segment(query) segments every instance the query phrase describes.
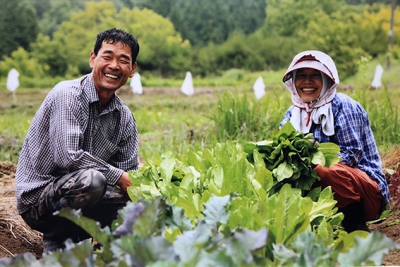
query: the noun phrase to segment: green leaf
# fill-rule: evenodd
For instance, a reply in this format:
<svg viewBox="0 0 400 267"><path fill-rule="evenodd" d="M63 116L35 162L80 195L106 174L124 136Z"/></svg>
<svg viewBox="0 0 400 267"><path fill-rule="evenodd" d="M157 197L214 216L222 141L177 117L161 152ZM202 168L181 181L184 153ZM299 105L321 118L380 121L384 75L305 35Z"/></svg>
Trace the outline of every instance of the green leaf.
<svg viewBox="0 0 400 267"><path fill-rule="evenodd" d="M161 156L160 170L161 176L164 181L169 182L171 181L172 175L174 171L175 163L175 158L172 152L170 151L165 151Z"/></svg>
<svg viewBox="0 0 400 267"><path fill-rule="evenodd" d="M191 231L184 232L181 236L178 236L173 245L174 251L180 258L180 260L184 263L196 262L197 257L198 258L201 251L203 247L207 245L210 239L211 234L211 230L206 224L203 220L200 220L195 230Z"/></svg>
<svg viewBox="0 0 400 267"><path fill-rule="evenodd" d="M160 233L164 223L166 217L167 207L168 207L165 202L162 198L156 198L150 203L136 219L133 227L135 235L144 238L152 235L156 233Z"/></svg>
<svg viewBox="0 0 400 267"><path fill-rule="evenodd" d="M227 255L231 257L238 267L245 263L250 264L248 263L253 263L253 257L251 252L266 246L267 240L268 230L265 228L263 228L258 231L253 231L245 229L235 232L230 242L226 244Z"/></svg>
<svg viewBox="0 0 400 267"><path fill-rule="evenodd" d="M265 168L259 168L253 180L252 179L252 183L258 195L263 194L259 192L262 188L262 191L267 192L272 188L275 183L273 177L272 172Z"/></svg>
<svg viewBox="0 0 400 267"><path fill-rule="evenodd" d="M281 266L309 267L320 266L335 266L335 262L334 255L329 247L327 247L322 243L317 243L314 233L310 232L303 232L296 238L291 246L293 250L290 249L282 245L274 245L274 254L276 258L281 264Z"/></svg>
<svg viewBox="0 0 400 267"><path fill-rule="evenodd" d="M291 178L293 174L293 170L289 164L285 161L280 164L279 164L277 168L272 171L272 173L279 183L285 179Z"/></svg>
<svg viewBox="0 0 400 267"><path fill-rule="evenodd" d="M371 265L380 266L382 263L384 255L389 253L389 250L400 249L400 245L396 243L393 239L387 237L383 234L379 232L372 232L365 238L355 237L355 246L346 253L340 253L338 257L339 266Z"/></svg>
<svg viewBox="0 0 400 267"><path fill-rule="evenodd" d="M81 210L74 210L69 208L65 208L56 213L60 216L66 218L70 220L82 228L100 243L105 247L108 247L110 243L114 239L110 231L109 227L101 228L100 224L94 220L83 216Z"/></svg>
<svg viewBox="0 0 400 267"><path fill-rule="evenodd" d="M91 244L90 240L85 240L79 244L75 244L70 241L66 241L66 247L63 251L59 251L53 252L51 257L58 259L58 263L62 266L96 266L94 262L95 257L94 256L93 248ZM42 265L45 266L49 266L49 265ZM55 265L50 265L51 266Z"/></svg>
<svg viewBox="0 0 400 267"><path fill-rule="evenodd" d="M256 151L257 147L256 143L250 142L249 143L245 143L243 146L244 152L249 153L247 154L252 154L255 149Z"/></svg>
<svg viewBox="0 0 400 267"><path fill-rule="evenodd" d="M256 142L256 148L259 150L263 150L270 151L273 146L273 140L264 140Z"/></svg>
<svg viewBox="0 0 400 267"><path fill-rule="evenodd" d="M328 167L341 161L341 160L338 156L339 151L340 153L340 147L336 144L328 142L326 143L321 143L318 148L318 150L322 152L324 154L325 160L325 166Z"/></svg>
<svg viewBox="0 0 400 267"><path fill-rule="evenodd" d="M253 156L254 162L254 166L256 171L257 170L261 168L265 168L266 167L263 156L257 151L259 150L254 150Z"/></svg>
<svg viewBox="0 0 400 267"><path fill-rule="evenodd" d="M154 255L154 260L151 262L144 262L146 267L153 262L165 262L163 263L172 262L170 263L176 262L177 256L174 252L173 244L167 241L161 236L152 236L149 238L140 241L142 242L137 242L134 247L136 258L139 259L141 258L145 251L150 252Z"/></svg>
<svg viewBox="0 0 400 267"><path fill-rule="evenodd" d="M216 230L218 228L219 224L226 224L229 218L229 212L227 208L227 207L230 202L230 196L218 197L213 195L211 199L208 204L204 204L205 209L204 210L205 221L207 225L211 228Z"/></svg>
<svg viewBox="0 0 400 267"><path fill-rule="evenodd" d="M172 215L172 216L167 217L165 221L166 225L167 225L172 228L175 227L179 228L181 231L192 230L193 226L191 221L188 217L184 215L184 210L181 208L173 206L171 209Z"/></svg>
<svg viewBox="0 0 400 267"><path fill-rule="evenodd" d="M290 121L287 122L282 126L280 130L275 136L278 137L284 134L286 134L286 136L290 136L292 132L296 132L296 129L295 129Z"/></svg>
<svg viewBox="0 0 400 267"><path fill-rule="evenodd" d="M308 214L312 207L311 200L306 198L301 197L299 189L295 190L288 184L284 184L280 191L267 199L267 205L269 209L267 209L265 217L270 219L265 226L270 230L275 238L275 243L284 243L289 242L295 238L299 234L308 228L310 223Z"/></svg>
<svg viewBox="0 0 400 267"><path fill-rule="evenodd" d="M326 161L324 154L320 151L318 151L313 155L312 159L312 163L316 165L320 165L324 167L325 167Z"/></svg>

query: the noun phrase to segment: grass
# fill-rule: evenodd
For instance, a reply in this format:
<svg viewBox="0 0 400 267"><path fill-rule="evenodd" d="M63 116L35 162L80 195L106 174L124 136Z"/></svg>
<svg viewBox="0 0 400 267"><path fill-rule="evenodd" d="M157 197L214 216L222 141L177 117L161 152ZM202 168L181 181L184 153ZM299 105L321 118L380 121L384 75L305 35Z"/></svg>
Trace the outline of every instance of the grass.
<svg viewBox="0 0 400 267"><path fill-rule="evenodd" d="M143 95L120 95L133 112L137 122L140 139L140 151L142 155L146 154L148 158L156 157L167 149L177 153L183 153L186 149L195 147L199 148L212 147L217 142L223 142L227 140L242 141L256 141L270 138L275 132L287 108L291 105L290 96L281 81L284 71L251 73L243 70L234 70L227 71L220 77L211 77L207 79L194 78L194 87L203 88L203 92L189 97L180 93L179 89L182 81L173 80L169 81L154 79L147 81L147 86ZM392 145L400 143L400 136L397 131L399 124L398 109L400 89L393 73L400 68L400 64L393 64L392 69L383 75L385 87L377 90L371 90L368 85L373 76L373 70L377 62L371 62L360 68L359 74L341 83L352 84L354 89L345 92L363 105L368 113L380 152L384 152L390 149ZM0 106L0 138L5 143L0 150L0 162L5 160L17 162L19 151L33 117L50 88L18 88L14 103L11 95L0 83L0 96L3 100ZM257 100L252 93L252 87L256 79L261 76L267 88L267 94L261 99ZM164 86L164 82L172 87ZM153 87L151 92L146 91Z"/></svg>

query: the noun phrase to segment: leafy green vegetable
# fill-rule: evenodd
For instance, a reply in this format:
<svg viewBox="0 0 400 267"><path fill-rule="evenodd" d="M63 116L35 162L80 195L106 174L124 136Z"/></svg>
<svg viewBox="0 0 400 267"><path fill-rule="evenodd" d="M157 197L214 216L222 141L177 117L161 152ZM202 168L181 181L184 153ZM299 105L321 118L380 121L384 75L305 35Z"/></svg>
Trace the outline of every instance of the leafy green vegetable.
<svg viewBox="0 0 400 267"><path fill-rule="evenodd" d="M272 137L272 140L265 140L257 142L251 142L244 144L244 150L247 154L247 159L258 167L261 166L261 159L264 163L266 168L272 172L273 176L273 186L269 192L270 195L276 193L284 184L288 183L294 188L298 188L302 190L304 194L312 189L313 184L320 179L313 169L314 166L319 164L328 167L333 164L339 162L338 154L340 149L335 143L322 143L314 142L312 134L304 134L296 131L290 121L284 125L276 135Z"/></svg>
<svg viewBox="0 0 400 267"><path fill-rule="evenodd" d="M86 230L106 242L100 250L93 251L90 239L74 245L69 239L64 250L45 254L38 260L30 253L10 258L0 259L0 266L14 267L21 266L31 267L48 266L97 266L101 267L156 266L246 266L251 267L264 266L356 266L369 264L380 265L384 255L393 249L399 249L399 245L394 241L377 232L368 235L366 232L345 234L336 239L342 245L336 245L332 238L316 232L312 232L305 222L310 219L309 211L314 209L310 198L301 197L298 190L292 190L287 183L279 193L270 198L268 205L274 205L275 209L268 207L268 213L280 213L274 218L268 216L269 225L256 230L240 227L231 228L227 225L232 219L232 207L237 209L236 196L227 196L223 197L211 196L208 203L204 205L204 219L199 219L196 225L182 230L182 234L169 242L165 237L165 229L172 226L176 227L188 219L176 207L169 205L161 198L157 198L150 202L144 200L144 209L133 222L132 228L136 230L130 234L115 238L104 239L103 234L109 231L108 227L101 229L99 224L81 215L80 211L61 211L60 215L71 219ZM320 205L319 211L333 208L326 200L332 200L328 190L321 192L322 198L315 205ZM134 205L130 203L119 213L123 220ZM285 238L284 232L293 233ZM293 218L298 211L299 216ZM309 218L304 221L300 218Z"/></svg>

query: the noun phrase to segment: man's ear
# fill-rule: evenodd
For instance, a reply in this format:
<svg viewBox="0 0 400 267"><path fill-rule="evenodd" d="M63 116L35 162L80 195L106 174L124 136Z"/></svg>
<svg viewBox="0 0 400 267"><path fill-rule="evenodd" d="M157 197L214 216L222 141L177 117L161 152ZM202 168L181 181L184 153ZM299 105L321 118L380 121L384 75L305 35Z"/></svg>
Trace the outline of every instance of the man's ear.
<svg viewBox="0 0 400 267"><path fill-rule="evenodd" d="M95 53L94 52L93 50L90 54L89 64L91 69L95 68L94 67L94 61L96 57Z"/></svg>
<svg viewBox="0 0 400 267"><path fill-rule="evenodd" d="M137 66L137 62L136 62L132 65L132 69L130 74L129 77L132 78L136 70Z"/></svg>

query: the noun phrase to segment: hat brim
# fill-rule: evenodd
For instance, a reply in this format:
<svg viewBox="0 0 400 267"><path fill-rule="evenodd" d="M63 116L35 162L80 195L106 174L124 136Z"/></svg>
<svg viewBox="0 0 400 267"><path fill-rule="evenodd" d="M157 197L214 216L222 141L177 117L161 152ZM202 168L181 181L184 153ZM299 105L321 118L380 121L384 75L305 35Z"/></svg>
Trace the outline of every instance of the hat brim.
<svg viewBox="0 0 400 267"><path fill-rule="evenodd" d="M290 68L287 71L283 78L283 82L284 82L292 78L292 71L305 68L311 68L322 72L325 74L334 81L335 80L332 74L326 66L320 62L315 60L305 60L307 61L302 61L295 64Z"/></svg>

